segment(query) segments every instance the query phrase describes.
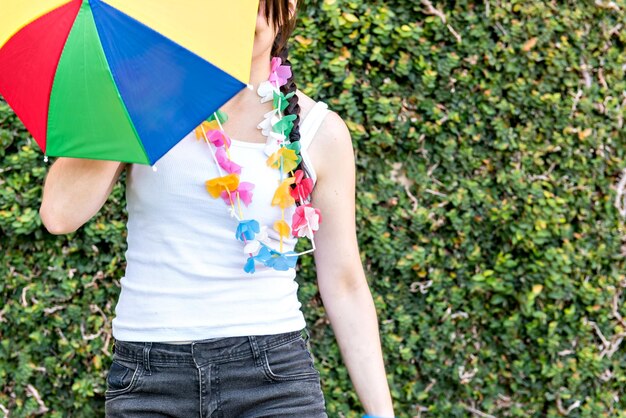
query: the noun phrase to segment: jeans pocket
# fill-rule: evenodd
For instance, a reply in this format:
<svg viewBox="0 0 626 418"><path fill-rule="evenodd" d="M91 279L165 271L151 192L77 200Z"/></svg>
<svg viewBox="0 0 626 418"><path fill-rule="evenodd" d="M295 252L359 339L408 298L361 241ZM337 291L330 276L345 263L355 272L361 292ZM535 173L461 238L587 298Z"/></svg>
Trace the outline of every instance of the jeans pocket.
<svg viewBox="0 0 626 418"><path fill-rule="evenodd" d="M271 381L277 382L298 380L305 379L319 379L320 375L314 366L312 358L306 347L304 340L301 337L285 344L270 348L262 351L262 359L264 372L267 378Z"/></svg>
<svg viewBox="0 0 626 418"><path fill-rule="evenodd" d="M114 354L113 360L106 379L107 388L105 392L105 397L111 397L127 393L133 390L136 386L139 380L142 370L136 361L121 359Z"/></svg>

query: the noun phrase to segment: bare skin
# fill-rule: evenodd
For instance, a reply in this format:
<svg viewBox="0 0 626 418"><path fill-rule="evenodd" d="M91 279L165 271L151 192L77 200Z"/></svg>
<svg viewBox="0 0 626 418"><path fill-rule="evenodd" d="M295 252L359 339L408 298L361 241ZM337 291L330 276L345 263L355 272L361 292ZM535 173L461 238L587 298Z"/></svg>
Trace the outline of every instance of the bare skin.
<svg viewBox="0 0 626 418"><path fill-rule="evenodd" d="M350 376L360 400L368 414L381 417L393 417L394 413L383 361L376 311L360 258L356 234L355 203L355 169L354 152L349 131L344 121L332 111L322 123L308 151L317 174L317 182L312 195L312 205L322 211L323 221L315 237L317 249L314 253L318 284L323 302ZM45 227L53 234L63 234L75 231L98 212L111 192L123 169L131 166L125 163L67 158L58 158L50 169L45 182L40 214ZM269 76L271 48L275 34L263 16L258 14L250 82L255 90L245 89L221 108L229 115L229 122L224 127L228 135L242 141L265 143L266 139L257 128L263 114L271 110L271 103L261 104L255 89ZM302 121L316 102L298 90Z"/></svg>

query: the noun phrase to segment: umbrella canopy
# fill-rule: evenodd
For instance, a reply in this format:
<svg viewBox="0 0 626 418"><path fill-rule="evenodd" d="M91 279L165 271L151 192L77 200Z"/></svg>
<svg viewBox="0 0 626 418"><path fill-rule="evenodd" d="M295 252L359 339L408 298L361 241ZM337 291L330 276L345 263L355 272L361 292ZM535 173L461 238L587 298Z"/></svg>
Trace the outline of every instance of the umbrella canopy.
<svg viewBox="0 0 626 418"><path fill-rule="evenodd" d="M0 93L22 121L46 155L111 160L134 163L153 164L188 133L244 87L249 77L258 0L131 0L0 0Z"/></svg>

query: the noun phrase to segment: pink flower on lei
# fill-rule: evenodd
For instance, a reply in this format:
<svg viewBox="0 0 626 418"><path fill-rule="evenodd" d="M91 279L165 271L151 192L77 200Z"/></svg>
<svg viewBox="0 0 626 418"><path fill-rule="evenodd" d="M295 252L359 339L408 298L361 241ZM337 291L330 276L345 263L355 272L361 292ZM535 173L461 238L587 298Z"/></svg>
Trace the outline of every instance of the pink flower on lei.
<svg viewBox="0 0 626 418"><path fill-rule="evenodd" d="M302 205L297 207L292 219L292 233L297 237L303 237L305 236L310 239L313 239L313 234L319 229L319 225L321 222L321 212L320 210L309 205Z"/></svg>
<svg viewBox="0 0 626 418"><path fill-rule="evenodd" d="M233 203L236 204L237 202L236 197L238 192L240 199L246 207L251 203L253 195L253 190L255 186L253 183L245 182L240 182L238 188L229 194L233 197ZM220 196L226 204L230 205L231 203L228 191L222 191Z"/></svg>
<svg viewBox="0 0 626 418"><path fill-rule="evenodd" d="M233 174L241 174L241 166L240 166L228 158L227 152L225 151L223 147L218 147L215 154L219 165L223 169L227 172Z"/></svg>
<svg viewBox="0 0 626 418"><path fill-rule="evenodd" d="M280 87L287 84L288 79L292 77L292 72L290 66L286 65L282 65L282 59L279 57L273 57L271 63L271 70L270 74L269 81Z"/></svg>
<svg viewBox="0 0 626 418"><path fill-rule="evenodd" d="M225 145L230 148L231 140L220 130L212 130L207 132L207 139L216 147L221 147Z"/></svg>

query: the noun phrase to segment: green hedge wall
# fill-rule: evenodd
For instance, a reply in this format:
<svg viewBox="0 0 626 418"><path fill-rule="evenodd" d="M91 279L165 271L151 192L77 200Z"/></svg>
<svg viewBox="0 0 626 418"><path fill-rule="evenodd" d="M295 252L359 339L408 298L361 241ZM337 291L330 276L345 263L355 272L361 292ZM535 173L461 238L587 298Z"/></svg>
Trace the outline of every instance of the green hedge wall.
<svg viewBox="0 0 626 418"><path fill-rule="evenodd" d="M626 227L620 213L620 176L626 166L626 20L626 2L602 0L572 1L381 1L317 0L306 5L291 49L302 91L325 102L347 120L358 156L358 231L363 259L378 309L389 377L398 417L626 417L626 341ZM50 236L42 227L37 212L47 167L37 146L5 104L0 104L0 293L0 411L11 411L10 416L102 416L105 377L111 354L110 324L124 268L125 224L123 179L99 214L77 233L62 237ZM300 270L300 294L312 333L314 354L321 372L330 417L357 417L361 411L317 293L311 258L303 258Z"/></svg>

